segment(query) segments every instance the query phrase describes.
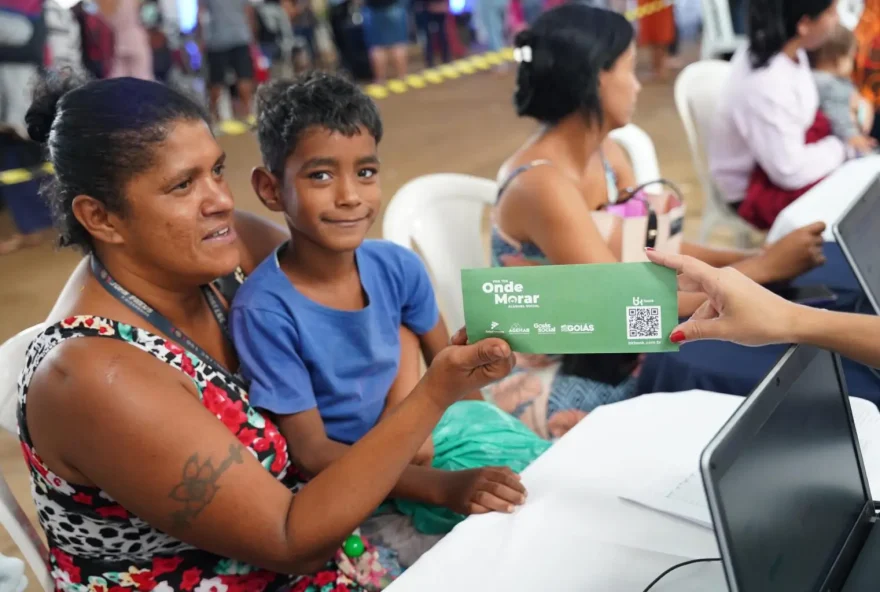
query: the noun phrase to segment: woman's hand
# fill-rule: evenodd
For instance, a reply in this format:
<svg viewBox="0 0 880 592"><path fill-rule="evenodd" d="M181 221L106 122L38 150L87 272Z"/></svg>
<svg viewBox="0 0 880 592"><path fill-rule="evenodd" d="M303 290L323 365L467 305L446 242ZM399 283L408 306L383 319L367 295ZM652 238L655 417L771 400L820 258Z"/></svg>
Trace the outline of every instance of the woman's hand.
<svg viewBox="0 0 880 592"><path fill-rule="evenodd" d="M864 156L873 152L877 147L877 141L873 138L866 135L854 136L848 141L848 145L854 149L858 155Z"/></svg>
<svg viewBox="0 0 880 592"><path fill-rule="evenodd" d="M763 260L766 272L762 274L762 281L768 283L787 280L795 277L825 263L826 259L823 253L823 241L822 234L827 226L822 222L817 222L810 225L797 229L775 243L765 248L763 253L759 255Z"/></svg>
<svg viewBox="0 0 880 592"><path fill-rule="evenodd" d="M465 329L460 329L452 338L449 346L438 353L421 381L431 398L444 409L470 393L507 376L515 365L515 358L509 346L505 341L495 338L484 339L474 344L468 344Z"/></svg>
<svg viewBox="0 0 880 592"><path fill-rule="evenodd" d="M445 478L446 493L444 506L460 514L480 514L494 511L506 513L512 512L516 506L522 505L526 499L526 491L517 474L507 467L485 467L477 469L449 472Z"/></svg>
<svg viewBox="0 0 880 592"><path fill-rule="evenodd" d="M652 262L674 269L678 272L678 286L680 292L703 292L709 298L696 311L689 320L675 328L669 339L676 343L709 339L730 341L744 345L757 346L766 344L791 342L799 307L772 293L732 268L714 268L694 258L648 250L647 256Z"/></svg>

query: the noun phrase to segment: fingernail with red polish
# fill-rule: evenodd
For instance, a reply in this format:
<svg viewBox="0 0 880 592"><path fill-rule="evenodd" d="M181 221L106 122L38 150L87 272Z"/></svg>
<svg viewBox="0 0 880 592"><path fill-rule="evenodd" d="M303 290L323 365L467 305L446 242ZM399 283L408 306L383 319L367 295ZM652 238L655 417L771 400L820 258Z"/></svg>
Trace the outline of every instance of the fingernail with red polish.
<svg viewBox="0 0 880 592"><path fill-rule="evenodd" d="M676 344L685 341L686 337L684 331L677 330L672 333L670 337L671 342Z"/></svg>
<svg viewBox="0 0 880 592"><path fill-rule="evenodd" d="M656 250L652 247L645 247L645 250L648 251L653 251Z"/></svg>

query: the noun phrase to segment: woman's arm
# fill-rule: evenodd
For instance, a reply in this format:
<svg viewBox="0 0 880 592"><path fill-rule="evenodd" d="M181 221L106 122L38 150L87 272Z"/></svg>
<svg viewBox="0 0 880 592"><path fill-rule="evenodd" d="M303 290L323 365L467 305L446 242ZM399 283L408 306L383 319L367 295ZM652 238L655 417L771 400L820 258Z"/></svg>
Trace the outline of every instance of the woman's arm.
<svg viewBox="0 0 880 592"><path fill-rule="evenodd" d="M707 339L723 340L754 346L778 343L797 343L808 344L831 350L870 366L880 367L880 317L836 312L794 304L779 297L732 269L717 269L690 257L649 251L648 256L654 262L676 270L679 274L679 289L708 294L709 299L690 319L673 330L671 337L674 342L686 342Z"/></svg>
<svg viewBox="0 0 880 592"><path fill-rule="evenodd" d="M200 402L194 385L182 374L126 344L109 340L83 338L60 344L41 365L30 385L27 422L37 448L51 464L81 475L152 526L201 549L282 573L312 573L331 558L343 540L383 501L447 407L462 394L507 375L513 364L509 347L499 340L487 340L474 345L452 347L443 352L414 392L391 415L295 495L278 482ZM462 344L466 339L460 335L455 343Z"/></svg>
<svg viewBox="0 0 880 592"><path fill-rule="evenodd" d="M748 277L759 283L768 283L790 279L824 262L822 254L822 233L826 227L821 223L816 223L791 233L783 239L763 250L743 251L715 249L683 241L681 248L682 254L693 257L716 267L734 266ZM630 162L623 150L616 142L607 138L603 145L603 153L607 162L614 172L621 191L635 187L636 183L635 176ZM690 302L697 302L692 295L682 299L687 304L682 311L691 311Z"/></svg>

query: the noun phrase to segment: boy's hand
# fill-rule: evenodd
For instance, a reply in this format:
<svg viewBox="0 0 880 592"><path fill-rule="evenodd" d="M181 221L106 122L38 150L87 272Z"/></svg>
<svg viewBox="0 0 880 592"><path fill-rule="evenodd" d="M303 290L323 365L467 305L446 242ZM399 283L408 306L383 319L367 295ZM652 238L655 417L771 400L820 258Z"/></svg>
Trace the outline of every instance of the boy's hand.
<svg viewBox="0 0 880 592"><path fill-rule="evenodd" d="M473 344L468 344L465 330L461 329L452 337L450 345L438 353L419 384L426 392L441 408L445 409L468 394L508 375L515 365L515 358L508 343L496 338L487 338Z"/></svg>
<svg viewBox="0 0 880 592"><path fill-rule="evenodd" d="M430 467L434 457L434 451L433 440L430 436L416 454L412 461L413 464Z"/></svg>
<svg viewBox="0 0 880 592"><path fill-rule="evenodd" d="M447 472L445 480L445 501L444 506L458 513L467 515L488 513L494 511L505 513L513 512L516 507L523 504L526 499L526 493L519 476L507 467L485 467L477 469Z"/></svg>

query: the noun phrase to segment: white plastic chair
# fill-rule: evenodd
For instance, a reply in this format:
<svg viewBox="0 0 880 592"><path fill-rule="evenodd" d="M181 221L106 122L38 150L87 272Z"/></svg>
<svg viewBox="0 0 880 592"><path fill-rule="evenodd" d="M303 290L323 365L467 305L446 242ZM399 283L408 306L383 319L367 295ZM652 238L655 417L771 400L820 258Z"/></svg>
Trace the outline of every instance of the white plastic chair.
<svg viewBox="0 0 880 592"><path fill-rule="evenodd" d="M701 45L701 59L705 60L719 57L722 54L735 52L738 48L746 42L746 38L735 34L728 0L702 0L703 14L703 33Z"/></svg>
<svg viewBox="0 0 880 592"><path fill-rule="evenodd" d="M864 0L839 0L838 5L838 11L841 24L851 30L854 30L858 24L864 9Z"/></svg>
<svg viewBox="0 0 880 592"><path fill-rule="evenodd" d="M49 555L38 534L18 503L4 478L0 474L0 522L19 549L45 590L54 590L54 585L48 571L46 560ZM17 437L17 385L18 377L24 365L27 348L44 326L37 325L22 332L0 345L0 426Z"/></svg>
<svg viewBox="0 0 880 592"><path fill-rule="evenodd" d="M448 328L453 332L464 325L463 304L461 294L460 270L467 268L480 268L488 266L488 258L483 240L482 225L485 209L495 203L498 188L495 182L487 179L459 174L434 174L417 178L404 185L393 197L386 210L383 222L383 238L407 248L418 247L435 281L437 299Z"/></svg>
<svg viewBox="0 0 880 592"><path fill-rule="evenodd" d="M609 137L620 145L627 153L633 166L636 183L641 184L658 180L660 177L659 164L654 144L649 135L634 123L610 132Z"/></svg>
<svg viewBox="0 0 880 592"><path fill-rule="evenodd" d="M700 243L707 243L717 225L727 225L733 229L738 245L742 247L748 246L753 228L736 214L724 200L722 195L713 182L708 166L706 140L711 132L711 126L716 114L718 102L729 74L730 63L720 60L707 60L694 63L686 67L676 79L674 91L676 107L685 129L694 165L704 196L704 207L700 232Z"/></svg>

